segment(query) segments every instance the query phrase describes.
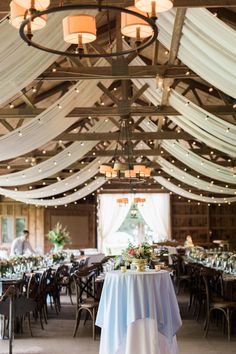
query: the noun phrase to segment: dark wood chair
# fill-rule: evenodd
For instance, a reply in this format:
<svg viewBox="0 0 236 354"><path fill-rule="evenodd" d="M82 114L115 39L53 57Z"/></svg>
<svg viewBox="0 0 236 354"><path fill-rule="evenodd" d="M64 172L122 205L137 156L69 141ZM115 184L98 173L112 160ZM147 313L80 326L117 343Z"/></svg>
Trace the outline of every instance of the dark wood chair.
<svg viewBox="0 0 236 354"><path fill-rule="evenodd" d="M95 287L96 267L89 267L74 273L73 275L76 292L76 317L75 326L74 330L73 337L75 337L79 326L81 317L82 311L86 312L86 315L84 323L85 324L89 314L92 321L92 327L93 339L95 340L96 333L95 332L95 327L96 313L99 303L95 293Z"/></svg>
<svg viewBox="0 0 236 354"><path fill-rule="evenodd" d="M236 301L231 301L225 300L225 299L222 293L223 289L221 286L222 282L219 275L213 269L202 268L201 273L205 287L206 295L206 310L205 333L205 337L207 337L209 331L211 316L213 312L219 312L223 314L223 319L222 323L224 328L225 320L227 325L227 330L228 340L232 339L231 338L232 314L236 307ZM221 293L219 295L219 287Z"/></svg>

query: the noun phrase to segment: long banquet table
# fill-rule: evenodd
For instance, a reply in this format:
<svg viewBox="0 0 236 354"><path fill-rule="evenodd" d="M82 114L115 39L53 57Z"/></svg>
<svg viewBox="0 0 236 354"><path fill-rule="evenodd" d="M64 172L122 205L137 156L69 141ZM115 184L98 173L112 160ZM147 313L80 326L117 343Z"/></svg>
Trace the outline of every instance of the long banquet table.
<svg viewBox="0 0 236 354"><path fill-rule="evenodd" d="M156 272L151 270L143 272L128 271L124 273L120 271L112 271L106 274L98 311L96 325L102 328L101 335L100 350L99 354L177 354L178 350L176 338L176 334L182 324L179 312L179 308L170 276L167 271Z"/></svg>

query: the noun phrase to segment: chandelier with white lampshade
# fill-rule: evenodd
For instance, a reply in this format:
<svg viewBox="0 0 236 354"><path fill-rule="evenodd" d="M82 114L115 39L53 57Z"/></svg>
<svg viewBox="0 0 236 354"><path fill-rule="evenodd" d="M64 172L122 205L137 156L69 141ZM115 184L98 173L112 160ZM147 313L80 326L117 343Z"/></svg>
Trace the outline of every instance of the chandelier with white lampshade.
<svg viewBox="0 0 236 354"><path fill-rule="evenodd" d="M98 58L101 57L116 57L120 56L144 49L152 44L157 38L158 34L158 30L156 22L157 13L170 10L174 4L169 0L134 0L134 6L126 8L107 5L107 1L98 0L96 4L88 2L81 4L78 0L78 4L71 5L67 5L62 2L61 6L53 7L50 4L50 0L12 0L10 6L10 21L13 26L18 29L21 37L29 45L41 50L52 53L67 56L90 57ZM122 50L114 49L109 52L99 53L94 53L84 52L84 45L94 42L97 38L96 17L94 14L94 10L99 12L104 11L113 12L121 16L121 32L123 36L136 39L134 47L127 50ZM64 17L62 21L63 38L65 42L71 45L69 49L64 51L60 51L53 48L43 46L42 44L33 41L33 32L39 30L43 30L47 23L48 15L55 13L68 12L69 10L69 15Z"/></svg>

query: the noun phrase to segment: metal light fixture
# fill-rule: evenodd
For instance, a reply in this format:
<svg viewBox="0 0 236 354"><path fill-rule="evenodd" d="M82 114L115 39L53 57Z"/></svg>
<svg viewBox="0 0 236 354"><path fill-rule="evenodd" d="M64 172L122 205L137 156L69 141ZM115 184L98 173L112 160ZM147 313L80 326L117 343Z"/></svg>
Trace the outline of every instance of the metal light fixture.
<svg viewBox="0 0 236 354"><path fill-rule="evenodd" d="M122 178L133 179L137 178L139 179L145 177L150 177L151 173L151 169L144 164L140 163L136 163L133 154L133 147L131 139L131 126L127 118L124 118L120 120L119 135L116 145L114 156L114 161L113 166L106 164L100 166L100 173L104 175L107 178L117 178L115 177Z"/></svg>
<svg viewBox="0 0 236 354"><path fill-rule="evenodd" d="M20 26L19 32L22 39L30 45L40 50L63 56L74 56L94 58L107 57L116 57L121 56L142 50L156 41L158 34L158 29L155 20L156 15L154 18L145 13L134 7L128 8L106 5L106 2L102 5L103 0L98 0L97 4L92 3L85 5L81 4L73 5L63 5L56 7L52 7L49 0L14 0L15 3L28 11L27 16L24 16L24 20ZM116 14L120 14L122 18L122 33L126 36L138 38L134 47L125 50L117 50L101 53L83 52L83 45L91 42L96 39L96 24L95 17L82 13L83 10L90 11L96 10L100 12L103 11L112 12ZM64 40L69 43L78 45L77 47L64 51L60 51L43 45L32 40L33 23L37 21L45 15L67 11L80 11L80 14L71 15L66 17L63 21L63 26ZM141 42L142 38L146 41Z"/></svg>

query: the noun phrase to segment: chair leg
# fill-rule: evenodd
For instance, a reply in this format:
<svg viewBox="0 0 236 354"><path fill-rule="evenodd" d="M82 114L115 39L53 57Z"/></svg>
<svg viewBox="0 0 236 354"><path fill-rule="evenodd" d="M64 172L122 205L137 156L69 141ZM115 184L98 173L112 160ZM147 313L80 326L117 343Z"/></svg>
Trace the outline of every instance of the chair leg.
<svg viewBox="0 0 236 354"><path fill-rule="evenodd" d="M27 314L28 320L28 325L31 337L33 337L32 327L31 326L31 322L30 313Z"/></svg>
<svg viewBox="0 0 236 354"><path fill-rule="evenodd" d="M227 308L226 317L227 322L228 338L229 342L231 339L231 321L230 310L231 309Z"/></svg>
<svg viewBox="0 0 236 354"><path fill-rule="evenodd" d="M76 321L74 330L73 337L77 336L76 335L76 333L78 329L80 322L81 314L82 310L81 308L77 310L76 317Z"/></svg>
<svg viewBox="0 0 236 354"><path fill-rule="evenodd" d="M210 323L210 317L211 313L209 312L207 312L206 323L205 328L205 332L204 337L206 338L208 334Z"/></svg>
<svg viewBox="0 0 236 354"><path fill-rule="evenodd" d="M93 316L92 319L93 333L93 340L97 339L96 338L96 329L95 325L96 311L95 306L92 311Z"/></svg>

